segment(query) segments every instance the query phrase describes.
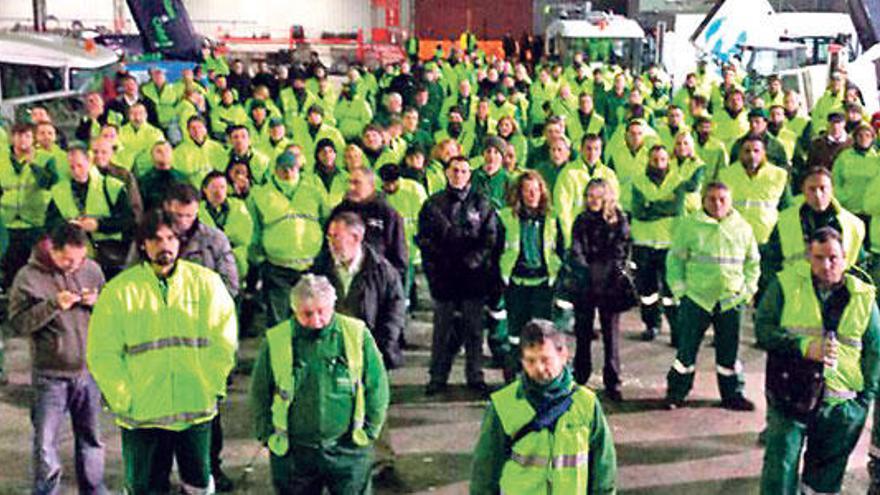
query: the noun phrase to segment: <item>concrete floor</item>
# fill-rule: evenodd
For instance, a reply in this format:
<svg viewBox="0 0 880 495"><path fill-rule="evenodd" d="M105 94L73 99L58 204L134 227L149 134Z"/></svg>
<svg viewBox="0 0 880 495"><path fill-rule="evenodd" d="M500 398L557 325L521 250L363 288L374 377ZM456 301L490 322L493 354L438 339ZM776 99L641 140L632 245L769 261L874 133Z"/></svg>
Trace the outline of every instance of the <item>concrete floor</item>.
<svg viewBox="0 0 880 495"><path fill-rule="evenodd" d="M705 345L699 360L695 388L689 399L689 407L670 412L662 409L666 372L674 357L666 332L652 344L637 339L642 326L635 311L624 316L621 355L624 368L624 404L603 404L613 430L619 462L618 488L621 494L674 494L678 495L757 494L763 453L755 440L764 423L763 375L764 353L754 348L751 328L745 328L740 351L747 375L747 395L759 405L754 413L735 413L718 409L712 348ZM398 455L398 469L405 486L398 490L378 489L377 494L416 493L455 494L467 493L471 454L485 405L461 386L453 386L445 396L428 398L423 395L429 357L430 328L428 313L417 313L408 328L408 337L418 348L407 352L407 366L392 373L391 438ZM0 494L28 493L31 432L28 413L29 360L26 341L16 338L8 341L11 383L0 391ZM246 405L247 375L236 375L223 415L226 433L225 464L228 474L238 482L239 493L271 493L266 455L250 437L250 420ZM108 414L104 416L107 451L106 481L111 489L120 489L122 473L119 433ZM864 494L867 486L866 466L869 425L851 459L843 493ZM72 438L69 428L62 434L65 469L65 493L74 493L72 458ZM243 342L243 369L251 367L258 341L251 339ZM462 356L456 362L451 384L463 384ZM488 370L487 379L495 384L502 382L499 370ZM594 346L594 363L601 363L601 343ZM590 384L601 390L599 373L595 373Z"/></svg>

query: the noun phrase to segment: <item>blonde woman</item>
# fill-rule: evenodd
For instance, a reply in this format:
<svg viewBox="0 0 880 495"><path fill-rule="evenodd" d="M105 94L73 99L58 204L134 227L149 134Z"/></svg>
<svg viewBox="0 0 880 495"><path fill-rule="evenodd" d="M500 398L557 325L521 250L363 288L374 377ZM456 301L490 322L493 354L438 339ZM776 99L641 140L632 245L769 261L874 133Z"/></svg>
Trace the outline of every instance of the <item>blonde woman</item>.
<svg viewBox="0 0 880 495"><path fill-rule="evenodd" d="M497 135L505 140L509 144L513 146L515 150L517 159L517 166L520 168L525 168L528 151L528 142L524 135L521 131L515 118L511 116L504 116L497 122Z"/></svg>
<svg viewBox="0 0 880 495"><path fill-rule="evenodd" d="M572 244L568 259L574 273L581 273L584 281L574 295L576 348L574 364L575 381L586 385L592 371L591 348L594 316L598 310L605 353L603 372L603 380L607 397L614 401L622 400L620 389L619 334L620 312L610 306L623 295L619 293L620 283L630 246L630 232L627 220L617 203L616 191L605 179L595 178L588 183L585 192L585 210L576 218L572 231Z"/></svg>

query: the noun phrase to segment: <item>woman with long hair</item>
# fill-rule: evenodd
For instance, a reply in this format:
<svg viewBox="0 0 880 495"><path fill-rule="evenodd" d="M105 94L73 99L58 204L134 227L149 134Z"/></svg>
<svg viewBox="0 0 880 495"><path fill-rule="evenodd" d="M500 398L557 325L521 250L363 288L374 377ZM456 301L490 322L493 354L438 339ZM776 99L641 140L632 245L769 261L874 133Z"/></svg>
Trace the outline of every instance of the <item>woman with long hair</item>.
<svg viewBox="0 0 880 495"><path fill-rule="evenodd" d="M539 173L533 170L526 170L516 180L508 193L508 206L500 211L499 216L504 229L504 248L499 263L502 279L506 288L504 293L505 303L508 315L508 333L511 339L511 358L505 367L505 378L512 379L518 368L518 350L514 344L518 341L521 327L532 318L550 318L553 298L553 283L562 264L564 245L557 219L551 209L552 202L546 183Z"/></svg>
<svg viewBox="0 0 880 495"><path fill-rule="evenodd" d="M622 400L620 388L619 335L620 312L611 307L616 298L621 297L620 289L630 245L629 223L617 203L616 191L605 179L595 178L588 183L585 192L585 210L576 218L572 231L572 244L568 259L573 273L582 274L579 278L584 281L574 293L576 352L574 362L575 381L586 385L592 370L591 347L594 317L598 311L605 354L603 373L603 381L607 398L616 401Z"/></svg>

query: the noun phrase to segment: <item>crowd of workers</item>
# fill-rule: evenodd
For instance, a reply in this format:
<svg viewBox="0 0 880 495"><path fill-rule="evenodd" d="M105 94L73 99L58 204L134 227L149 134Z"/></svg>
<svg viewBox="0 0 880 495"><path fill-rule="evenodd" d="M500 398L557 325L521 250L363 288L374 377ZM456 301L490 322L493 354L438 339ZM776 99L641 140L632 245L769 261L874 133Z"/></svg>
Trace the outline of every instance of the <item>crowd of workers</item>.
<svg viewBox="0 0 880 495"><path fill-rule="evenodd" d="M34 494L60 491L59 427L70 415L76 439L76 475L81 493L103 493L104 448L97 428L102 399L121 427L126 490L132 494L167 492L173 459L186 494L233 490L221 466L222 436L220 413L240 337L262 338L250 390L255 435L269 450L273 486L280 493L369 493L373 472L393 473L394 457L385 420L390 398L388 370L402 365L407 313L418 306L415 274L424 272L433 303L433 332L427 396L445 393L455 355L464 346L466 386L490 401L474 456L471 493L614 493L616 482L615 450L597 395L589 389L592 340L603 341L603 399L621 402L620 313L639 305L646 342L657 339L665 316L676 355L667 376L666 406L685 407L704 333L712 325L721 408L751 412L737 355L742 318L753 316L758 345L768 351L766 453L760 488L764 494L836 493L879 387L880 346L874 277L880 272L880 199L880 165L874 120L863 112L858 90L838 71L811 110L776 77L761 94L745 90L736 68L724 66L719 78L701 62L675 92L658 66L638 74L607 61L498 58L482 54L468 37L462 48L375 68L351 67L339 88L317 58L307 65L259 66L254 73L213 54L173 83L157 68L145 83L120 72L114 94L88 93L77 128L65 136L43 106L30 107L29 118L0 131L0 206L3 288L9 292L8 327L31 341L33 370ZM483 340L508 384L494 392L483 379ZM874 493L880 493L880 432L876 428L869 469ZM573 313L576 348L571 369L560 316Z"/></svg>

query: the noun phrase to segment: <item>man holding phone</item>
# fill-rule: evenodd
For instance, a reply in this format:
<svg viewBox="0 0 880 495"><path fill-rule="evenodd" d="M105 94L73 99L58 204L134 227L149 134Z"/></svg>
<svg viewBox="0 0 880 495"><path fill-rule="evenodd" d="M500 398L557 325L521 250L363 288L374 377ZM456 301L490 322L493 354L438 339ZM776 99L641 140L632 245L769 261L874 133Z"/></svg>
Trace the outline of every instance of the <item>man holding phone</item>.
<svg viewBox="0 0 880 495"><path fill-rule="evenodd" d="M71 223L62 223L35 246L28 262L17 274L12 285L9 306L11 327L20 335L30 337L33 366L32 381L34 392L31 416L34 428L33 449L33 493L55 493L60 490L62 463L57 448L63 422L70 416L75 437L77 482L80 493L103 493L104 449L99 433L100 393L86 365L85 353L88 327L92 308L105 281L99 264L87 258L89 239L83 228Z"/></svg>

